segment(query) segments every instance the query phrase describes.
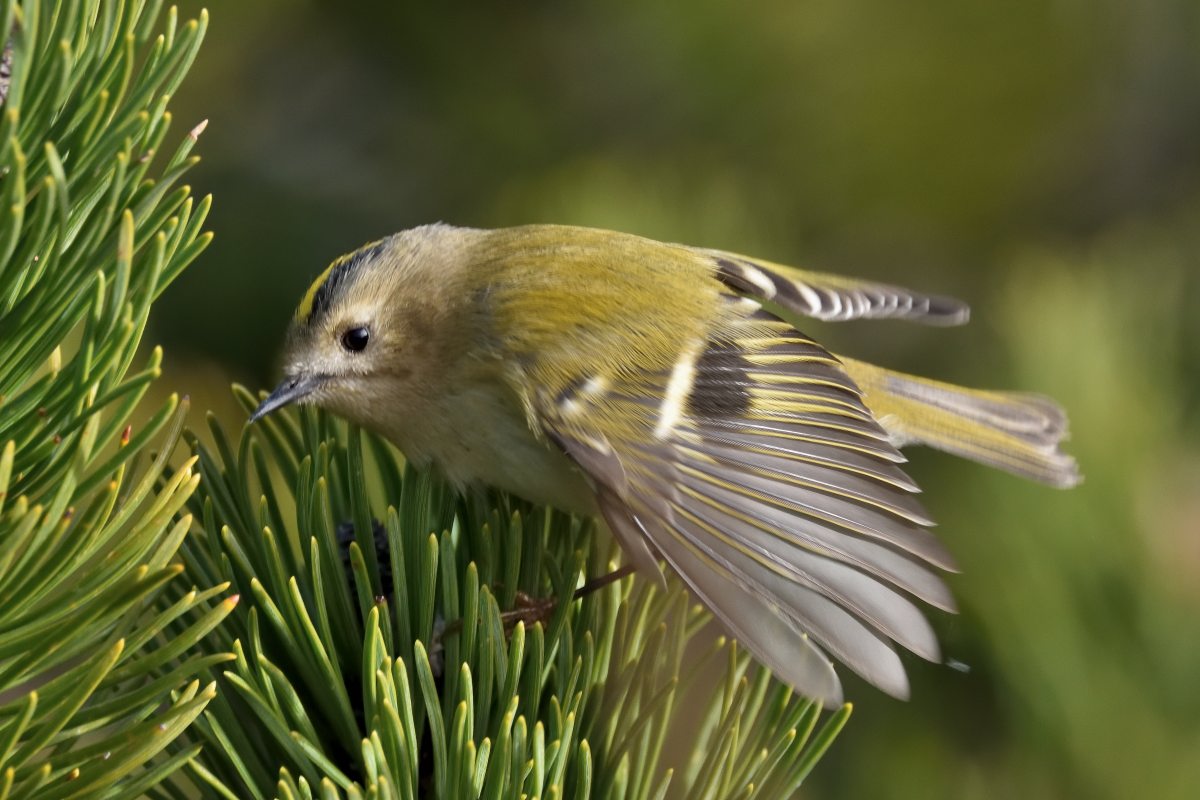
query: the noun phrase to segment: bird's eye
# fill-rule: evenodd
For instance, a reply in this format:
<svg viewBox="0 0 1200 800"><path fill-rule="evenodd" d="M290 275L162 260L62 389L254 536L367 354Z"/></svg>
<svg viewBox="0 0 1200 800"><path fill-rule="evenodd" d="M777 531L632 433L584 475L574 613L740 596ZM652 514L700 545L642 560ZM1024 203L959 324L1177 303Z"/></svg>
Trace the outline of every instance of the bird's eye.
<svg viewBox="0 0 1200 800"><path fill-rule="evenodd" d="M353 352L360 352L366 348L370 338L369 330L365 327L357 327L346 330L342 335L341 342L344 348Z"/></svg>

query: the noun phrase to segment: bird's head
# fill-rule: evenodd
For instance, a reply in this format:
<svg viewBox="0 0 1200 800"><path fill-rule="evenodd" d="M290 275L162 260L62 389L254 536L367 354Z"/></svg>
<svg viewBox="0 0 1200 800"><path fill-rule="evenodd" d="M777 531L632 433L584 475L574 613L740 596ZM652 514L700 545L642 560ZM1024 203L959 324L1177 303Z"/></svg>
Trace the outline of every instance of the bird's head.
<svg viewBox="0 0 1200 800"><path fill-rule="evenodd" d="M334 261L312 284L300 303L291 322L284 351L283 379L253 413L251 421L291 403L312 403L363 425L378 420L380 405L419 409L421 399L435 395L465 347L464 319L455 324L454 316L462 314L454 286L467 241L462 230L436 224L408 230L365 246Z"/></svg>

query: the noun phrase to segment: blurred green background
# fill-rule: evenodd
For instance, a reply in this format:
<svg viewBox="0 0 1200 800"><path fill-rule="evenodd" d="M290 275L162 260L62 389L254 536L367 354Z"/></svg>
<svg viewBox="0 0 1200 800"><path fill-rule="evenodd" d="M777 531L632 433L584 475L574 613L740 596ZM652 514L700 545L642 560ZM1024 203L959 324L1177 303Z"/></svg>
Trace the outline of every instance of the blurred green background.
<svg viewBox="0 0 1200 800"><path fill-rule="evenodd" d="M290 3L215 3L208 43L174 107L183 126L210 117L193 182L214 195L214 245L158 304L151 339L167 346L167 388L191 392L194 402L239 425L226 388L231 379L266 388L290 309L313 277L335 256L370 239L429 220L490 227L540 221L609 227L955 294L972 303L975 320L965 329L939 330L884 323L809 327L834 349L895 367L969 384L1043 391L1061 400L1072 415L1073 442L1087 479L1080 489L1059 493L933 453L913 452L913 470L963 571L952 579L963 613L934 619L957 669L910 660L915 698L902 704L851 680L855 717L807 787L807 797L937 798L1200 797L1200 431L1194 411L1200 391L1200 7L1194 0L810 2L513 2L504 4Z"/></svg>

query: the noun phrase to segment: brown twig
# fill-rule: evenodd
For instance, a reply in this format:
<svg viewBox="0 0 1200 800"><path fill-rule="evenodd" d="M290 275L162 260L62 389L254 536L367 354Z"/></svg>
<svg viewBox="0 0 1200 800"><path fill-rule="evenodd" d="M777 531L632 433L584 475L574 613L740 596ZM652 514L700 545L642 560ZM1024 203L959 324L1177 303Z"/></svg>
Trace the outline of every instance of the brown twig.
<svg viewBox="0 0 1200 800"><path fill-rule="evenodd" d="M539 599L532 599L518 592L518 598L524 598L526 606L500 613L502 624L507 628L519 621L529 623L545 619L557 606L559 600L554 597ZM572 601L581 599L592 593L601 589L632 574L635 570L634 565L626 565L586 582L572 593ZM447 637L461 632L463 620L459 618L447 624L442 630L435 643L439 643Z"/></svg>

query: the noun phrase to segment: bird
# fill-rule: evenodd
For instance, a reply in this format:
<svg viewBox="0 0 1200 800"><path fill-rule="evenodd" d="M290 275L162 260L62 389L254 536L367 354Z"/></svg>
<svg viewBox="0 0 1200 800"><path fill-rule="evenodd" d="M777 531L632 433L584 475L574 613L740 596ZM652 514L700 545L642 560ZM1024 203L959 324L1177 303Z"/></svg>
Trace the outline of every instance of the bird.
<svg viewBox="0 0 1200 800"><path fill-rule="evenodd" d="M488 486L572 513L600 517L617 540L629 567L657 583L672 571L746 649L795 691L833 708L845 699L835 660L894 698L908 698L910 682L896 646L937 663L939 640L922 607L957 610L942 573L958 571L950 551L931 531L933 521L915 496L919 488L903 469L903 446L926 445L1056 487L1071 487L1081 480L1076 461L1061 448L1068 431L1066 415L1054 400L1032 393L975 390L887 369L832 353L789 321L889 319L943 326L965 324L970 309L960 300L881 283L791 267L720 250L675 244L608 230L556 224L479 229L437 223L408 229L364 246L332 262L306 291L288 327L282 358L284 378L251 415L250 422L291 403L311 403L387 438L417 467L432 465L463 493Z"/></svg>

